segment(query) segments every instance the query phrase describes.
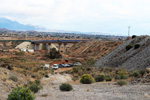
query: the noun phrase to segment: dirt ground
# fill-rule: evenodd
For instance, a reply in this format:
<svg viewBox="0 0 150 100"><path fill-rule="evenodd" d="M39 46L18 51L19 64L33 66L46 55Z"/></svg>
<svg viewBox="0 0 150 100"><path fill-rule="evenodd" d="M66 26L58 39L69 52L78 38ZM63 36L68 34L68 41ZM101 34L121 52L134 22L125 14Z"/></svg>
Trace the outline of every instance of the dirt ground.
<svg viewBox="0 0 150 100"><path fill-rule="evenodd" d="M75 84L71 86L73 86L73 90L69 92L62 92L59 90L59 86L61 83L70 82L71 80L71 79L70 75L64 75L57 74L53 75L50 75L50 78L46 79L46 78L41 80L43 81L47 80L46 84L45 82L43 87L36 95L36 99L34 100L150 100L150 86L148 85L132 85L120 86L114 84L116 83L102 83L84 84Z"/></svg>

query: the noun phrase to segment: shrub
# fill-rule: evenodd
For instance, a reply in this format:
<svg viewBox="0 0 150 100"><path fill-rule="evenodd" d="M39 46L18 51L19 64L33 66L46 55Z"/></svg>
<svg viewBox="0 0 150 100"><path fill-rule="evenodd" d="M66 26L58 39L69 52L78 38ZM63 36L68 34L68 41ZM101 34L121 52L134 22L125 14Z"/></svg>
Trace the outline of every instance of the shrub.
<svg viewBox="0 0 150 100"><path fill-rule="evenodd" d="M143 76L145 73L145 69L144 71L143 69L138 72Z"/></svg>
<svg viewBox="0 0 150 100"><path fill-rule="evenodd" d="M104 81L105 77L105 76L106 75L102 74L100 75L99 75L95 77L95 81L98 82Z"/></svg>
<svg viewBox="0 0 150 100"><path fill-rule="evenodd" d="M30 84L29 87L29 88L32 92L37 93L40 89L41 87L37 84L34 82Z"/></svg>
<svg viewBox="0 0 150 100"><path fill-rule="evenodd" d="M122 86L127 84L126 81L122 80L117 82L118 85Z"/></svg>
<svg viewBox="0 0 150 100"><path fill-rule="evenodd" d="M78 80L80 78L78 77L80 76L76 75L71 79L74 81Z"/></svg>
<svg viewBox="0 0 150 100"><path fill-rule="evenodd" d="M46 74L45 77L48 78L49 78L48 74Z"/></svg>
<svg viewBox="0 0 150 100"><path fill-rule="evenodd" d="M83 84L90 84L94 82L93 78L91 78L93 77L88 74L83 74L81 77L80 82Z"/></svg>
<svg viewBox="0 0 150 100"><path fill-rule="evenodd" d="M40 80L35 80L35 83L38 85L40 85L41 81L40 83Z"/></svg>
<svg viewBox="0 0 150 100"><path fill-rule="evenodd" d="M130 50L133 46L131 45L127 45L126 47L126 51Z"/></svg>
<svg viewBox="0 0 150 100"><path fill-rule="evenodd" d="M13 89L11 93L8 95L8 99L6 100L34 100L34 95L29 88L19 87L14 89Z"/></svg>
<svg viewBox="0 0 150 100"><path fill-rule="evenodd" d="M132 35L132 39L136 37L136 35Z"/></svg>
<svg viewBox="0 0 150 100"><path fill-rule="evenodd" d="M111 76L106 76L105 80L107 81L111 81L112 80Z"/></svg>
<svg viewBox="0 0 150 100"><path fill-rule="evenodd" d="M12 75L12 76L9 77L9 79L15 82L19 81L18 80L17 76Z"/></svg>
<svg viewBox="0 0 150 100"><path fill-rule="evenodd" d="M140 44L136 44L134 47L134 49L138 49L140 46Z"/></svg>
<svg viewBox="0 0 150 100"><path fill-rule="evenodd" d="M112 68L110 67L105 67L104 70L104 72L111 72L112 70Z"/></svg>
<svg viewBox="0 0 150 100"><path fill-rule="evenodd" d="M24 54L24 52L22 50L21 52L17 52L16 55L18 55L23 56Z"/></svg>
<svg viewBox="0 0 150 100"><path fill-rule="evenodd" d="M127 79L129 77L126 76L124 71L122 70L118 70L116 76L115 74L115 79Z"/></svg>
<svg viewBox="0 0 150 100"><path fill-rule="evenodd" d="M131 75L128 76L133 77L138 77L139 76L139 72L135 71L129 74Z"/></svg>
<svg viewBox="0 0 150 100"><path fill-rule="evenodd" d="M64 83L59 86L59 87L61 91L71 91L73 89L71 85L66 83Z"/></svg>
<svg viewBox="0 0 150 100"><path fill-rule="evenodd" d="M78 67L74 67L73 69L73 73L78 73L79 72L79 68Z"/></svg>

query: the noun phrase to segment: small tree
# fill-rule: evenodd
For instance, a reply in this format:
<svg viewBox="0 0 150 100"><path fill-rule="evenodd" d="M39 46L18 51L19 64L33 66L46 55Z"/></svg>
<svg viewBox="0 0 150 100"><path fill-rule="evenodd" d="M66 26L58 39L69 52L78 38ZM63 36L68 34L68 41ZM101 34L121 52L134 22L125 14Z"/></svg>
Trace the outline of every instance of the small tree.
<svg viewBox="0 0 150 100"><path fill-rule="evenodd" d="M58 52L55 48L52 48L49 54L49 58L53 59L57 58L61 58L62 57L60 53L59 54L59 50Z"/></svg>
<svg viewBox="0 0 150 100"><path fill-rule="evenodd" d="M133 34L132 39L136 37L136 35L134 35Z"/></svg>
<svg viewBox="0 0 150 100"><path fill-rule="evenodd" d="M136 44L134 47L134 49L138 49L140 46L140 44Z"/></svg>
<svg viewBox="0 0 150 100"><path fill-rule="evenodd" d="M8 95L8 99L6 100L34 100L34 95L29 88L19 87L14 89L13 89L11 93Z"/></svg>
<svg viewBox="0 0 150 100"><path fill-rule="evenodd" d="M93 77L88 74L83 74L81 77L80 82L84 84L90 84L94 82L93 78L91 78Z"/></svg>

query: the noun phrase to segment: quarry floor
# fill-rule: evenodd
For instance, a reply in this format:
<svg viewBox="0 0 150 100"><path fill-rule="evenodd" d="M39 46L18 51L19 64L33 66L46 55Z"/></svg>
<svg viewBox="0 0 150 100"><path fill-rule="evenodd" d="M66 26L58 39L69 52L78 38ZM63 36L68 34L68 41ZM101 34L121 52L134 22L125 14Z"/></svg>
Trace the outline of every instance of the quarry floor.
<svg viewBox="0 0 150 100"><path fill-rule="evenodd" d="M59 86L61 83L68 82L70 83L71 82L71 78L70 75L63 75L57 74L55 75L50 75L50 77L46 79L47 78L43 78L42 80L44 83L43 89L41 89L36 95L36 99L34 100L150 100L150 86L148 85L127 85L120 87L122 86L115 85L115 83L102 83L104 82L89 84L73 84L73 90L69 92L63 92L59 90Z"/></svg>

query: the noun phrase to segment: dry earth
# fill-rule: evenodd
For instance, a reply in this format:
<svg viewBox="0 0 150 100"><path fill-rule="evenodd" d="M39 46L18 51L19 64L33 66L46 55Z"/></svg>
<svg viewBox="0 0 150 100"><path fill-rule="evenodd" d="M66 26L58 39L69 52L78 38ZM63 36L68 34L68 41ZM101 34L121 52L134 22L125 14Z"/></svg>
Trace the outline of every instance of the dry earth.
<svg viewBox="0 0 150 100"><path fill-rule="evenodd" d="M69 55L73 57L86 58L88 57L89 59L91 58L97 60L97 59L102 57L106 55L117 47L124 42L122 41L107 41L95 40L91 40L86 42L85 41L77 43L78 44L73 45L73 47L69 49L69 53L70 51Z"/></svg>
<svg viewBox="0 0 150 100"><path fill-rule="evenodd" d="M36 100L149 100L150 98L150 86L148 85L128 85L120 87L120 86L114 84L116 83L102 83L84 84L78 84L72 85L73 87L73 91L67 92L61 92L59 89L59 85L62 83L66 82L71 81L71 77L68 75L63 75L58 74L54 75L50 75L50 78L48 79L43 79L42 81L48 80L47 81L44 85L42 89L36 94Z"/></svg>

